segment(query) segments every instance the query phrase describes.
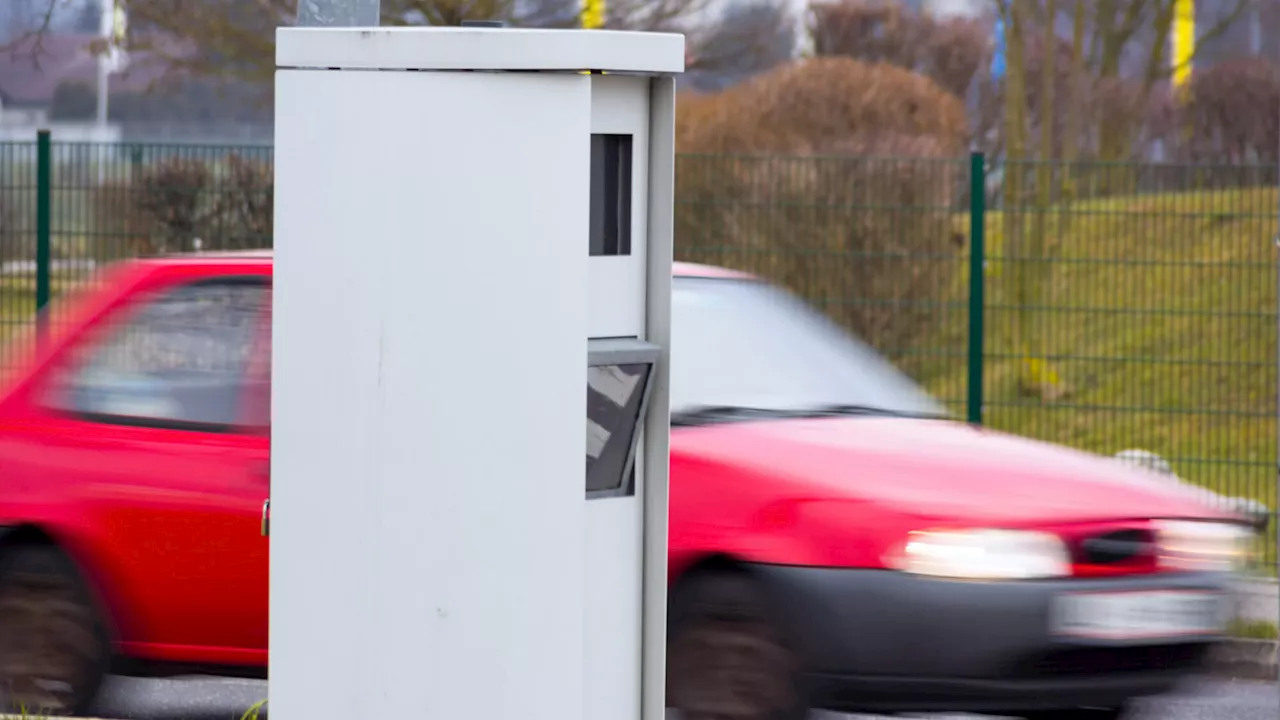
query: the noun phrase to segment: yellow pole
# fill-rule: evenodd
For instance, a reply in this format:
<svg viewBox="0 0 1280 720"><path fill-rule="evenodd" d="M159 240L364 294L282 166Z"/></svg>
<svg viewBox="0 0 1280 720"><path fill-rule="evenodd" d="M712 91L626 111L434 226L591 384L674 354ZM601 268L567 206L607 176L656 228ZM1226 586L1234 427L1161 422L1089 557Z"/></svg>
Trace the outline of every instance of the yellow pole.
<svg viewBox="0 0 1280 720"><path fill-rule="evenodd" d="M1172 80L1179 97L1185 99L1189 87L1193 69L1193 59L1196 43L1196 31L1195 0L1175 0L1172 40L1173 47L1172 58L1173 67Z"/></svg>
<svg viewBox="0 0 1280 720"><path fill-rule="evenodd" d="M605 26L606 12L606 0L582 0L580 16L581 22L581 27L585 29L600 29Z"/></svg>

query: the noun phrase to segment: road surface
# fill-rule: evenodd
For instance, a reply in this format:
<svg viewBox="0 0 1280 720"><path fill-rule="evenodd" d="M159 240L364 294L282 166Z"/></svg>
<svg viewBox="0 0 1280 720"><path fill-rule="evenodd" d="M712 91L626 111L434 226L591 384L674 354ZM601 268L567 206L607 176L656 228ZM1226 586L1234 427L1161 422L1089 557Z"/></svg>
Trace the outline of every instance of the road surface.
<svg viewBox="0 0 1280 720"><path fill-rule="evenodd" d="M235 720L249 707L267 696L267 683L259 681L199 678L191 679L151 680L113 678L105 688L102 702L96 713L100 717L136 720ZM1280 703L1280 688L1275 683L1237 682L1217 680L1204 680L1193 683L1181 693L1150 704L1143 716L1152 720L1275 720ZM825 714L817 716L813 720L867 720L869 716L846 716ZM923 716L940 720L974 716Z"/></svg>

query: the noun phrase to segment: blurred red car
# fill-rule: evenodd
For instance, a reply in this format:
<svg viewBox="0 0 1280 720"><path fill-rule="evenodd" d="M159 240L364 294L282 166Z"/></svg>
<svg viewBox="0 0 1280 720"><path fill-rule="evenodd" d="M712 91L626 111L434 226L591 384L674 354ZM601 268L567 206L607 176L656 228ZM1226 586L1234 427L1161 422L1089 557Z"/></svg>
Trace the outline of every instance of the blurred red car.
<svg viewBox="0 0 1280 720"><path fill-rule="evenodd" d="M941 406L866 347L793 297L749 276L701 266L679 265L674 285L668 702L691 720L800 718L812 706L844 710L993 712L1031 717L1121 717L1132 698L1163 692L1195 668L1225 627L1230 576L1243 556L1247 535L1234 516L1222 515L1162 481L1108 459L976 428L947 418ZM128 261L111 269L93 287L55 307L42 344L0 396L0 689L10 705L65 713L87 710L105 673L264 672L267 656L267 543L258 532L268 488L271 255L246 253Z"/></svg>

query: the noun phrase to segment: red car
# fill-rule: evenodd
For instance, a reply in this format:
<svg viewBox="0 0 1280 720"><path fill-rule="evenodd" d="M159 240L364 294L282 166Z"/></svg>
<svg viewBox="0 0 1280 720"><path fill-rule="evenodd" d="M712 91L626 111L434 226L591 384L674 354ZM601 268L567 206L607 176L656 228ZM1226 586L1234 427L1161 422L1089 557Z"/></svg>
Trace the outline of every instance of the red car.
<svg viewBox="0 0 1280 720"><path fill-rule="evenodd" d="M1121 717L1132 698L1163 692L1192 671L1224 630L1229 580L1244 552L1247 535L1235 517L1218 514L1188 494L1112 460L977 428L949 419L939 404L878 356L793 297L754 278L704 266L678 265L674 287L670 527L669 704L691 720L800 718L812 707L878 711L954 710L1034 717ZM267 656L267 544L259 533L268 486L271 255L248 253L129 261L43 317L44 338L0 397L0 689L10 705L76 713L89 707L105 673L264 672Z"/></svg>

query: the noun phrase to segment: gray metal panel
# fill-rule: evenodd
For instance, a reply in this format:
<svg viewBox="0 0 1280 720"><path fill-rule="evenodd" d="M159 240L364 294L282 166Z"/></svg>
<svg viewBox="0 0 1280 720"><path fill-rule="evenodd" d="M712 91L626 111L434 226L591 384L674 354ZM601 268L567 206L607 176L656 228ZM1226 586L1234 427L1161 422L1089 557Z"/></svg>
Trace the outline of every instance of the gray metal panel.
<svg viewBox="0 0 1280 720"><path fill-rule="evenodd" d="M380 25L380 0L299 0L296 25L300 27L376 27Z"/></svg>
<svg viewBox="0 0 1280 720"><path fill-rule="evenodd" d="M635 485L632 478L628 477L626 473L630 472L629 468L633 467L632 461L628 461L628 470L624 471L624 482L620 487L616 488L586 491L585 496L586 500L594 500L624 497L629 497L633 494Z"/></svg>
<svg viewBox="0 0 1280 720"><path fill-rule="evenodd" d="M595 367L605 365L635 364L639 363L650 364L656 363L661 355L661 348L657 345L634 338L598 338L588 340L588 367Z"/></svg>
<svg viewBox="0 0 1280 720"><path fill-rule="evenodd" d="M675 77L667 76L650 79L647 233L646 340L662 348L650 383L652 395L645 427L645 475L642 498L644 515L642 550L643 578L641 681L641 720L665 720L665 712L668 498L670 414L671 321L675 164Z"/></svg>
<svg viewBox="0 0 1280 720"><path fill-rule="evenodd" d="M588 340L588 368L609 365L644 364L651 366L645 380L622 471L622 482L619 487L601 490L586 491L587 500L630 496L634 494L636 484L632 475L640 434L647 424L647 413L662 348L635 338L605 338Z"/></svg>
<svg viewBox="0 0 1280 720"><path fill-rule="evenodd" d="M685 62L685 38L679 33L565 29L418 26L363 28L358 33L342 27L278 27L276 37L276 68L335 70L534 71L579 73L585 70L646 75L684 72Z"/></svg>

